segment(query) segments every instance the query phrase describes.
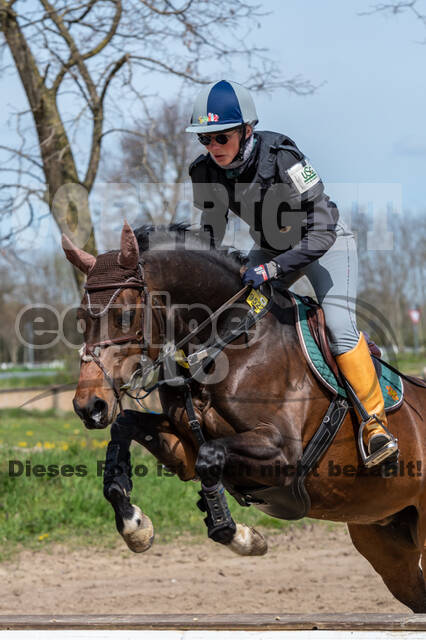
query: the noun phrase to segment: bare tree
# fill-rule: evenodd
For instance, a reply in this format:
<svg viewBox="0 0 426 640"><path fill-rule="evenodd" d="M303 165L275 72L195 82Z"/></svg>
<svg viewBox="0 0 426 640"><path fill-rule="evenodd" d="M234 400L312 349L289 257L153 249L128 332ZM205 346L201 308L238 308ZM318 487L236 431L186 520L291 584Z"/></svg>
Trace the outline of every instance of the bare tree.
<svg viewBox="0 0 426 640"><path fill-rule="evenodd" d="M7 265L1 263L0 268L0 280L1 284L0 291L0 304L2 311L2 321L0 325L0 338L2 342L3 349L7 354L9 359L12 363L16 364L18 360L18 352L20 345L18 337L15 332L15 318L20 306L18 301L13 298L16 288L16 284L11 276Z"/></svg>
<svg viewBox="0 0 426 640"><path fill-rule="evenodd" d="M0 325L0 338L4 349L8 354L10 361L14 363L18 362L18 354L24 350L25 341L31 342L35 349L33 353L38 361L62 357L69 351L63 338L62 329L66 332L72 343L77 345L74 315L74 311L77 307L79 297L74 286L72 270L69 264L63 258L62 252L58 251L46 254L40 251L32 257L37 263L37 270L29 263L22 260L18 262L13 255L1 256L0 261L0 306L2 310L2 321ZM37 349L41 345L46 345L46 339L49 348ZM60 336L58 340L53 339L56 335Z"/></svg>
<svg viewBox="0 0 426 640"><path fill-rule="evenodd" d="M244 0L225 3L220 0L69 0L0 0L0 30L3 35L3 44L22 83L29 105L29 111L15 114L19 143L15 146L0 145L0 150L9 154L2 166L3 175L14 177L0 188L0 214L12 216L27 209L27 221L15 224L2 240L11 242L16 232L32 223L41 202L48 206L60 230L65 231L81 246L94 253L96 248L88 197L96 180L104 137L117 129L116 124L123 116L123 105L131 106L131 99L139 101L146 92L139 89L154 72L164 74L165 78L178 77L190 83L210 83L211 59L219 60L230 69L233 60L244 58L248 76L240 80L254 90L268 90L280 86L301 94L313 91L313 85L297 76L286 80L281 77L276 66L265 54L264 50L252 45L246 33L262 16L258 6Z"/></svg>
<svg viewBox="0 0 426 640"><path fill-rule="evenodd" d="M419 9L421 2L418 0L394 0L393 2L385 3L380 3L374 6L370 11L363 12L359 15L370 15L374 13L392 14L395 15L408 12L415 16L415 17L426 29L426 9ZM425 39L424 43L426 43Z"/></svg>
<svg viewBox="0 0 426 640"><path fill-rule="evenodd" d="M183 183L188 180L188 168L190 163L201 151L194 138L185 132L192 106L178 94L173 101L163 102L160 108L151 113L146 104L143 105L143 116L137 120L132 129L124 131L120 142L121 152L114 166L112 161L105 160L107 166L106 175L109 182L121 184L130 183L140 191L140 206L139 219L152 224L173 222L179 213L179 205L184 199ZM187 210L182 216L188 218Z"/></svg>
<svg viewBox="0 0 426 640"><path fill-rule="evenodd" d="M382 344L395 342L401 348L411 340L412 334L408 313L409 307L418 306L424 316L426 310L425 299L425 276L426 254L424 239L426 235L426 221L424 215L393 215L388 221L388 229L393 233L393 246L385 250L374 250L368 247L367 234L370 225L368 217L361 213L356 215L352 221L354 229L358 229L359 281L358 309L360 317L360 324ZM391 327L393 336L388 334L387 327Z"/></svg>

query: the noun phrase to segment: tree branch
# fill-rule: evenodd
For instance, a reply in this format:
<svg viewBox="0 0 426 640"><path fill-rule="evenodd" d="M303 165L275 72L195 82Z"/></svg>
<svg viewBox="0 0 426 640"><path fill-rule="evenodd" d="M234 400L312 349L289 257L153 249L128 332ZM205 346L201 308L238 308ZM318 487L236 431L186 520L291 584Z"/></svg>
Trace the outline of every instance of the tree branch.
<svg viewBox="0 0 426 640"><path fill-rule="evenodd" d="M43 170L43 165L28 154L25 153L17 149L12 148L5 145L0 145L0 149L4 150L19 156L35 165L42 170Z"/></svg>
<svg viewBox="0 0 426 640"><path fill-rule="evenodd" d="M170 1L165 3L173 8L169 11L162 11L155 7L150 3L146 0L140 0L140 2L146 6L150 10L158 15L167 16L175 16L185 14L191 6L194 0L188 0L188 3L181 9L174 9Z"/></svg>
<svg viewBox="0 0 426 640"><path fill-rule="evenodd" d="M113 78L121 68L128 60L128 54L126 54L114 64L105 81L101 94L99 102L99 108L94 116L92 138L89 161L85 178L83 183L87 190L90 192L95 181L99 165L102 139L103 119L103 104L107 90Z"/></svg>
<svg viewBox="0 0 426 640"><path fill-rule="evenodd" d="M422 14L416 7L418 0L400 0L390 3L382 3L374 6L372 10L367 12L363 12L358 15L371 15L375 13L382 13L387 12L392 13L395 15L401 13L406 10L411 11L426 27L426 14Z"/></svg>
<svg viewBox="0 0 426 640"><path fill-rule="evenodd" d="M4 236L0 237L0 243L4 243L10 240L18 234L28 228L32 226L34 219L34 210L32 204L29 202L27 202L30 214L29 218L26 224L22 226L17 229L11 229L9 233Z"/></svg>
<svg viewBox="0 0 426 640"><path fill-rule="evenodd" d="M70 59L66 64L65 72L72 66L76 65L86 85L91 101L91 107L95 110L98 100L96 86L92 79L87 67L84 62L84 59L77 46L70 32L66 27L63 20L58 14L48 0L40 0L41 4L45 8L56 27L69 48L71 54ZM58 78L63 70L61 70L58 75L53 84L52 91L56 93L64 74L58 84Z"/></svg>
<svg viewBox="0 0 426 640"><path fill-rule="evenodd" d="M89 0L91 1L87 3L86 7L81 15L77 18L71 20L67 20L68 24L73 24L81 22L90 12L95 5L97 4L98 0ZM63 12L62 17L64 18L71 10L72 9L67 9ZM74 8L73 11L75 10Z"/></svg>
<svg viewBox="0 0 426 640"><path fill-rule="evenodd" d="M80 53L77 48L72 38L70 33L66 28L62 21L60 21L63 27L58 26L62 35L70 48L71 54L69 60L63 64L62 68L55 79L53 85L53 91L57 92L62 81L66 74L73 66L78 65L81 74L80 65L85 61L95 56L105 49L105 47L109 44L116 33L122 14L122 4L121 0L111 0L116 6L116 11L109 30L103 39L94 47L85 53ZM69 24L78 22L76 19ZM47 4L46 0L41 1ZM82 72L83 79L85 77Z"/></svg>
<svg viewBox="0 0 426 640"><path fill-rule="evenodd" d="M144 62L152 65L159 68L162 72L172 73L173 75L181 77L187 80L201 84L208 84L213 80L209 79L204 79L198 78L191 74L183 71L179 71L164 63L151 57L143 56L129 55L129 60L136 60L142 66L148 66L143 64ZM147 67L151 69L153 67Z"/></svg>
<svg viewBox="0 0 426 640"><path fill-rule="evenodd" d="M111 70L108 74L104 83L104 85L101 91L100 101L103 105L108 88L113 78L118 72L126 62L128 62L130 57L129 54L125 54L118 60L114 64Z"/></svg>

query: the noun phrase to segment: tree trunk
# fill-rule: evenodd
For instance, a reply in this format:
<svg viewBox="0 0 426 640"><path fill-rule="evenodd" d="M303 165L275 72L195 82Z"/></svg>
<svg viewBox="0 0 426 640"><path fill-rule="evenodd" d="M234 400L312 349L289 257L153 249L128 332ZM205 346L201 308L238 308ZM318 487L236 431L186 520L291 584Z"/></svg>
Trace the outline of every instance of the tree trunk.
<svg viewBox="0 0 426 640"><path fill-rule="evenodd" d="M88 193L80 181L68 137L58 111L55 92L47 88L40 74L33 55L17 21L16 15L4 0L0 0L1 27L14 60L32 111L39 140L44 172L48 189L46 200L60 231L69 235L76 245L95 255L96 247L88 200ZM75 279L80 290L85 276L78 271L74 270Z"/></svg>

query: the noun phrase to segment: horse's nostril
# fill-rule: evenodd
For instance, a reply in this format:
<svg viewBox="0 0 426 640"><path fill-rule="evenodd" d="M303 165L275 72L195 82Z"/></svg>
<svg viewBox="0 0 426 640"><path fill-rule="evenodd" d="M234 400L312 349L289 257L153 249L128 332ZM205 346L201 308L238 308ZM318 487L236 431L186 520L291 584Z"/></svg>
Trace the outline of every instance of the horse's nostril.
<svg viewBox="0 0 426 640"><path fill-rule="evenodd" d="M94 404L93 409L93 413L97 413L97 412L101 413L105 408L106 404L104 400L98 399L97 399Z"/></svg>
<svg viewBox="0 0 426 640"><path fill-rule="evenodd" d="M103 419L108 411L108 407L107 402L97 396L93 396L85 405L81 406L74 399L74 408L77 414L83 421L87 422L87 421L100 424Z"/></svg>
<svg viewBox="0 0 426 640"><path fill-rule="evenodd" d="M107 405L105 401L99 398L96 398L93 403L90 413L90 416L93 420L98 421L100 420L107 409Z"/></svg>

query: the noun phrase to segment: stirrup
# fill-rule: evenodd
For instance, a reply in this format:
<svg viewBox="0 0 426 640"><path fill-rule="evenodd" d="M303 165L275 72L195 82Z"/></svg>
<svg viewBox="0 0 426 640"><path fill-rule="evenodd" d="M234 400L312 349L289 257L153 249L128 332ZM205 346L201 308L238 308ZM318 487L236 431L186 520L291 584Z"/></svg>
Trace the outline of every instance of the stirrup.
<svg viewBox="0 0 426 640"><path fill-rule="evenodd" d="M365 467L370 468L381 463L389 458L393 454L398 454L398 439L393 436L375 413L365 420L361 422L358 433L358 443L361 457ZM388 442L375 452L370 454L366 450L366 446L364 445L363 434L365 427L373 417L376 421L379 424L390 438L389 442Z"/></svg>

